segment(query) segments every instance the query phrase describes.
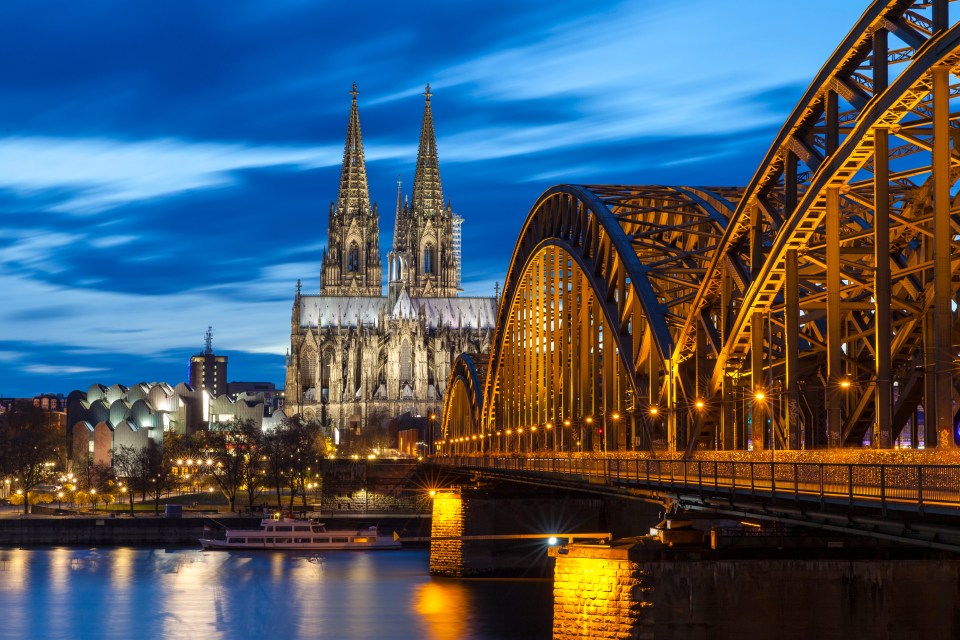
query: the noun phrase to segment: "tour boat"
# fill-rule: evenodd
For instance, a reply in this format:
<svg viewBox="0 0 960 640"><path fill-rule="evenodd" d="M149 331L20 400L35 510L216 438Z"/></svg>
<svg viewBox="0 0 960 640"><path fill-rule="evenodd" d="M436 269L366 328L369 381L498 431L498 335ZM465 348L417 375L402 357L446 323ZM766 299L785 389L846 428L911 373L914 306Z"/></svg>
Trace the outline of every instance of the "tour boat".
<svg viewBox="0 0 960 640"><path fill-rule="evenodd" d="M398 535L381 535L376 526L360 529L338 530L327 530L323 524L310 520L277 517L261 520L260 530L227 529L224 539L216 539L205 537L198 539L204 549L235 549L252 550L256 549L279 550L376 550L399 549L401 546Z"/></svg>

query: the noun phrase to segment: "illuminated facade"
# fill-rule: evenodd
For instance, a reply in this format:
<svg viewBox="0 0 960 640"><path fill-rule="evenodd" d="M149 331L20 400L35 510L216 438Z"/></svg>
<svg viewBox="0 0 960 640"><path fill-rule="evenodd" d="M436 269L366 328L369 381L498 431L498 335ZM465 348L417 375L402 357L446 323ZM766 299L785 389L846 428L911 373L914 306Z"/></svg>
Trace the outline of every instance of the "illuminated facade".
<svg viewBox="0 0 960 640"><path fill-rule="evenodd" d="M322 257L320 294L304 294L298 282L291 318L291 341L286 364L286 413L320 421L327 427L354 432L408 412L425 416L440 410L449 371L455 358L463 352L485 353L489 348L496 311L496 297L458 297L459 248L453 240L458 218L443 198L429 87L427 91L411 202L398 188L395 228L392 249L388 255L388 295L382 295L383 270L379 252L379 213L376 204L370 204L356 90L354 84L337 202L331 205L328 223L328 245Z"/></svg>
<svg viewBox="0 0 960 640"><path fill-rule="evenodd" d="M196 389L182 382L173 387L166 383L148 383L142 382L129 387L119 384L108 386L94 384L87 391L74 390L67 397L66 417L68 428L68 456L73 464L77 464L86 454L93 463L112 464L113 454L121 445L142 449L151 441L162 443L164 432L191 434L206 429L211 422L249 421L259 426L264 426L264 399L262 395L243 395L235 399L225 395L213 397L204 389Z"/></svg>

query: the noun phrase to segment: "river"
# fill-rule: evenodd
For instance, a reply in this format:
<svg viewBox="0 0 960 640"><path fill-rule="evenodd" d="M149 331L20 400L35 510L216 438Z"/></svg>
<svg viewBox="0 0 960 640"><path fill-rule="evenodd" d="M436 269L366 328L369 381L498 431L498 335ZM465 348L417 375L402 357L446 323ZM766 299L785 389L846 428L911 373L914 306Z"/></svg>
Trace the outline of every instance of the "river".
<svg viewBox="0 0 960 640"><path fill-rule="evenodd" d="M429 577L427 549L406 549L399 551L302 553L280 552L215 552L186 549L105 548L101 549L56 548L52 549L0 549L0 639L124 640L179 639L337 639L382 638L439 640L530 639L551 637L552 587L550 580L455 580Z"/></svg>

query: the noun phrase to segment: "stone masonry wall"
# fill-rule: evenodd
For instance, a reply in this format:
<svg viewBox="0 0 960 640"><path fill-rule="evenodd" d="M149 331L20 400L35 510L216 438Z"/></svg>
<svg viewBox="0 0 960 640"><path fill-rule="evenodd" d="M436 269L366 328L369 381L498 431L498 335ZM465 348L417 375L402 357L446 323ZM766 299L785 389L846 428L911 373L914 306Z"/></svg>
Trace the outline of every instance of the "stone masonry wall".
<svg viewBox="0 0 960 640"><path fill-rule="evenodd" d="M463 541L459 538L464 534L464 525L467 513L466 505L459 492L439 492L434 496L431 532L429 571L431 575L454 577L462 577L464 573Z"/></svg>
<svg viewBox="0 0 960 640"><path fill-rule="evenodd" d="M625 550L579 545L567 547L567 554L557 554L554 575L554 609L553 640L592 640L653 638L651 593L647 574L637 562L630 561Z"/></svg>

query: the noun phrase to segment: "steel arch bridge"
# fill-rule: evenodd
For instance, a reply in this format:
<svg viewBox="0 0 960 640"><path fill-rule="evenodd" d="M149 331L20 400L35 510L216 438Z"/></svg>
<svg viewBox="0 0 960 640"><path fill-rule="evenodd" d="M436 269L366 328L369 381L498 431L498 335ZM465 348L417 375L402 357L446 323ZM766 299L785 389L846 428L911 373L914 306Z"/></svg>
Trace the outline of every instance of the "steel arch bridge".
<svg viewBox="0 0 960 640"><path fill-rule="evenodd" d="M506 276L492 349L482 373L467 356L457 364L448 383L438 451L454 453L537 450L609 452L634 449L670 451L920 447L956 447L960 280L958 177L960 173L960 23L951 18L948 0L882 0L872 4L826 62L778 134L747 187L722 189L667 186L561 185L547 190L534 204L522 228Z"/></svg>

